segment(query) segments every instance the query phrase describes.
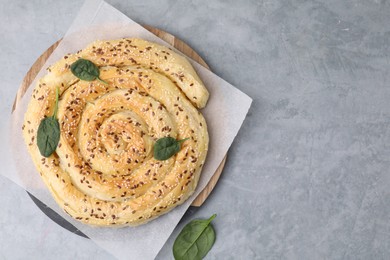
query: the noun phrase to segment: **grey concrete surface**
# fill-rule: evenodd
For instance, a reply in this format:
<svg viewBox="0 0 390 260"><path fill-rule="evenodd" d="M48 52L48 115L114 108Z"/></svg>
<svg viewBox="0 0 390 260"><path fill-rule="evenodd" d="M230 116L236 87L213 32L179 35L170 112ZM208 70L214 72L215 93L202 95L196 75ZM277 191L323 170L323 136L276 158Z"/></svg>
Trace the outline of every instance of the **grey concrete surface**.
<svg viewBox="0 0 390 260"><path fill-rule="evenodd" d="M219 183L205 204L180 224L159 254L158 259L173 259L171 251L173 239L184 223L195 217L207 217L214 213L218 214L214 224L218 239L206 259L390 259L390 63L390 1L356 0L301 1L297 0L229 1L216 0L206 1L115 1L108 2L139 23L152 25L170 32L190 44L207 62L214 72L252 97L254 101L247 117L229 153L228 161ZM37 57L49 46L63 35L83 2L79 0L62 1L22 0L8 1L0 0L1 62L0 110L2 118L8 118L15 93L24 75ZM112 257L88 240L68 232L51 221L34 205L22 189L0 175L0 259L111 259ZM6 124L2 121L0 134L4 134Z"/></svg>

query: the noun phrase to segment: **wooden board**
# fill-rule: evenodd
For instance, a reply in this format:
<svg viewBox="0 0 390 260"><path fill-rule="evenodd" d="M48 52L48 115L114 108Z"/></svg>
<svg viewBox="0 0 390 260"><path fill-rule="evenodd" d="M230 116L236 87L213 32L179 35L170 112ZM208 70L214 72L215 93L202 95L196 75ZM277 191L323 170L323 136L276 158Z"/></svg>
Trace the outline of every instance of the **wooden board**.
<svg viewBox="0 0 390 260"><path fill-rule="evenodd" d="M59 40L47 49L35 62L25 76L15 98L12 110L13 112L18 103L18 101L22 98L30 84L35 78L38 73L48 58L57 47L61 40ZM208 69L209 68L205 61L189 46L185 43L171 34L150 26L143 26L148 30L163 40L183 53ZM226 155L207 185L201 193L196 198L191 205L197 207L201 206L210 194L215 186L221 174L225 164L226 160Z"/></svg>

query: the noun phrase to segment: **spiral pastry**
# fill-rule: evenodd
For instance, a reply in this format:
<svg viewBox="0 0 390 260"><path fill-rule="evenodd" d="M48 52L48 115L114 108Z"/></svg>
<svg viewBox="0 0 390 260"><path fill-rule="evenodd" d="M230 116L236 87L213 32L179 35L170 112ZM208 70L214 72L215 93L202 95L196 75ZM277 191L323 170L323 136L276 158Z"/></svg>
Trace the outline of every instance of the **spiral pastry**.
<svg viewBox="0 0 390 260"><path fill-rule="evenodd" d="M36 167L49 190L61 208L72 217L84 223L97 226L134 226L145 223L167 212L185 201L195 191L208 148L208 134L205 120L197 108L205 107L209 93L188 61L171 49L141 39L127 38L117 40L97 41L74 54L68 54L48 69L48 74L41 78L33 91L23 125L23 136ZM37 146L37 129L42 119L53 114L57 87L60 95L57 116L60 127L60 140L54 153L48 157L42 157ZM170 136L178 140L188 138L181 146L180 152L168 159L161 161L153 158L153 148L157 139ZM99 67L100 78L108 84L97 81L83 81L74 76L69 66L79 58L88 59Z"/></svg>

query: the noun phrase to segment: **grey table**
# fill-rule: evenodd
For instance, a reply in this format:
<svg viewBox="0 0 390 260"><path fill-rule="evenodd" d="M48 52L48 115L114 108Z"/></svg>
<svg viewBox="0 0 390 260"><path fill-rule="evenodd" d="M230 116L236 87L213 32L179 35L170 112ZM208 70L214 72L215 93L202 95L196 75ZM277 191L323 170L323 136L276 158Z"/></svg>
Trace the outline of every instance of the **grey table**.
<svg viewBox="0 0 390 260"><path fill-rule="evenodd" d="M390 259L390 85L389 45L390 41L390 1L361 0L287 1L276 0L262 1L107 1L137 22L154 26L172 33L188 43L205 58L213 71L252 97L254 101L247 117L229 153L227 164L219 183L205 204L190 217L207 217L214 213L219 214L214 223L217 234L217 240L207 259ZM7 118L16 91L23 76L38 56L49 46L64 34L83 1L2 1L0 5L1 51L1 65L0 110L2 118ZM0 259L50 259L57 257L64 259L111 259L112 257L87 239L74 235L55 224L39 210L22 189L0 175ZM159 259L171 259L172 237L159 254ZM2 123L0 135L6 131Z"/></svg>

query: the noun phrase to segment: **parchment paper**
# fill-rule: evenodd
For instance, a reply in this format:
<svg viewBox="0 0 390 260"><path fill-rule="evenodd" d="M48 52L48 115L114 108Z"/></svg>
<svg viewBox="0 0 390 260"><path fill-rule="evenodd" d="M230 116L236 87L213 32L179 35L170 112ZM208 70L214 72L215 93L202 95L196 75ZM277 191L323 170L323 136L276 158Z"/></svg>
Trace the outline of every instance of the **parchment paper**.
<svg viewBox="0 0 390 260"><path fill-rule="evenodd" d="M246 115L252 100L247 96L222 79L195 62L191 61L194 67L210 92L210 98L206 107L202 112L206 119L210 138L209 152L204 166L197 190L194 195L181 206L149 223L141 226L115 229L109 228L93 228L75 221L61 210L54 201L37 172L28 153L23 140L21 130L23 119L36 79L32 84L14 112L11 119L10 142L14 165L15 170L3 171L2 174L27 190L70 222L100 246L119 259L153 259L158 253L193 200L206 185L230 147ZM37 76L38 79L46 73L45 69L67 53L72 53L83 48L92 41L128 37L138 37L164 45L169 45L148 31L105 2L96 0L87 0L61 42ZM4 147L0 154L6 154Z"/></svg>

